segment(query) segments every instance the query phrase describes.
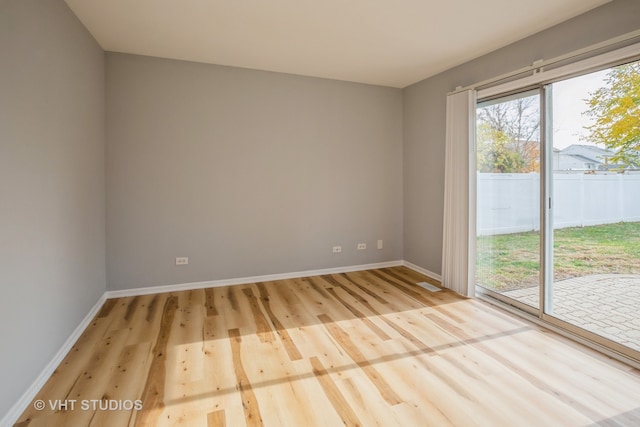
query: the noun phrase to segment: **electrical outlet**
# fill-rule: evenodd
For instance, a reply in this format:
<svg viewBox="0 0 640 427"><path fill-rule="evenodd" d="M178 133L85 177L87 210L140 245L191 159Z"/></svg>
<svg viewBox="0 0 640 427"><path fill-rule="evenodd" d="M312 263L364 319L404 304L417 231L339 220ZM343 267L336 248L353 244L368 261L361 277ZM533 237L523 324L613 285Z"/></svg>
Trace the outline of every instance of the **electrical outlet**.
<svg viewBox="0 0 640 427"><path fill-rule="evenodd" d="M188 257L177 257L175 261L176 265L178 266L183 265L187 265L189 261Z"/></svg>
<svg viewBox="0 0 640 427"><path fill-rule="evenodd" d="M365 250L366 248L366 243L361 243L357 244L357 250Z"/></svg>
<svg viewBox="0 0 640 427"><path fill-rule="evenodd" d="M342 247L340 246L333 246L332 251L332 253L341 253L342 251Z"/></svg>
<svg viewBox="0 0 640 427"><path fill-rule="evenodd" d="M383 249L383 240L378 240L377 243L377 248L378 250Z"/></svg>

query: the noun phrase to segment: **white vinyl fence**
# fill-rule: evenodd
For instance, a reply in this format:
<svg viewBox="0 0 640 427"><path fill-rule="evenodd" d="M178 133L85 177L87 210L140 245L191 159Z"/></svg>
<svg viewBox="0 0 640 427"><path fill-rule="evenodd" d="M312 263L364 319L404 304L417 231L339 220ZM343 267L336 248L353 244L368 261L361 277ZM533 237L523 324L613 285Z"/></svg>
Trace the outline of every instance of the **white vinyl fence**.
<svg viewBox="0 0 640 427"><path fill-rule="evenodd" d="M553 177L553 227L557 228L640 221L640 174L615 174L601 175L556 173ZM531 231L539 229L540 222L539 173L518 174L478 173L477 206L477 235L489 235Z"/></svg>

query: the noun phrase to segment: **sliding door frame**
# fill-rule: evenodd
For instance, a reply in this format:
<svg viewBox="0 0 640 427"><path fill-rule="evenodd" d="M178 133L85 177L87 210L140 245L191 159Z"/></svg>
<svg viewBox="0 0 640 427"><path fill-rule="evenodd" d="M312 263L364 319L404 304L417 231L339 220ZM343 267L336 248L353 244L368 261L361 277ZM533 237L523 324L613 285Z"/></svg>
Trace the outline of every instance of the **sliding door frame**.
<svg viewBox="0 0 640 427"><path fill-rule="evenodd" d="M553 311L553 235L553 167L553 121L552 84L541 85L540 108L540 133L541 137L540 144L540 200L539 204L540 212L540 272L539 295L539 315L542 316L546 313Z"/></svg>

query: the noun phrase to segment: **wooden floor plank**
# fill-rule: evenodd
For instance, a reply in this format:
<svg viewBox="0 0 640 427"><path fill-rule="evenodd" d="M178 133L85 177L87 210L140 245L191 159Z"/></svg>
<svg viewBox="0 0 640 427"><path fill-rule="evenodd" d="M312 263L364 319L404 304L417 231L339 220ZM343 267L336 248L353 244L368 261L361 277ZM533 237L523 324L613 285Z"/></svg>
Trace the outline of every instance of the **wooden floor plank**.
<svg viewBox="0 0 640 427"><path fill-rule="evenodd" d="M112 299L107 301L35 398L44 400L91 399L104 403L140 400L142 409L108 411L97 409L36 410L32 403L15 426L123 425L156 426L255 426L304 425L391 426L395 425L476 426L528 425L535 426L637 425L640 419L640 372L539 327L479 301L462 297L450 291L429 292L414 283L435 281L404 267L390 268L250 284Z"/></svg>
<svg viewBox="0 0 640 427"><path fill-rule="evenodd" d="M368 280L362 276L361 277L360 281L357 280L351 277L350 273L341 273L340 276L345 279L360 290L368 295L368 296L373 298L381 304L385 305L389 303L387 300L373 290Z"/></svg>
<svg viewBox="0 0 640 427"><path fill-rule="evenodd" d="M399 404L402 401L384 378L380 375L376 369L367 359L353 342L348 333L339 326L327 315L320 315L319 318L324 324L332 336L353 361L358 365L367 376L371 382L378 390L385 401L391 405Z"/></svg>
<svg viewBox="0 0 640 427"><path fill-rule="evenodd" d="M146 382L142 392L140 400L143 402L143 410L138 413L135 419L136 425L143 426L152 425L156 424L164 407L165 380L167 371L166 361L168 348L167 347L178 305L178 297L172 296L167 298L162 311L161 324L159 334L151 354L152 359L146 377Z"/></svg>
<svg viewBox="0 0 640 427"><path fill-rule="evenodd" d="M97 411L92 420L92 425L119 425L124 426L129 425L134 418L134 409L126 410L126 408L136 405L135 401L141 393L142 384L130 372L144 372L147 368L147 364L149 360L148 356L150 352L150 342L146 341L139 344L129 345L124 348L120 355L116 369L112 375L105 391L102 396L103 400L113 401L117 401L122 409L105 411Z"/></svg>
<svg viewBox="0 0 640 427"><path fill-rule="evenodd" d="M247 376L243 366L240 347L242 340L240 333L238 329L233 329L229 331L229 338L231 343L232 353L232 357L237 383L236 387L240 394L243 409L244 409L246 425L249 427L258 426L262 426L263 422L258 403L249 379Z"/></svg>
<svg viewBox="0 0 640 427"><path fill-rule="evenodd" d="M360 426L362 425L358 418L323 366L317 357L311 357L310 361L313 373L322 387L326 396L331 403L333 407L339 415L343 423L348 426Z"/></svg>
<svg viewBox="0 0 640 427"><path fill-rule="evenodd" d="M382 340L387 340L392 339L383 330L372 321L364 314L356 309L355 307L347 302L337 294L333 288L326 289L329 294L346 308L358 318L372 331Z"/></svg>
<svg viewBox="0 0 640 427"><path fill-rule="evenodd" d="M253 315L254 323L256 327L258 336L262 342L273 342L274 338L274 335L270 325L262 311L257 299L250 288L242 289L242 292L247 299Z"/></svg>
<svg viewBox="0 0 640 427"><path fill-rule="evenodd" d="M207 427L226 427L226 423L225 412L224 410L216 410L218 411L211 412L207 414Z"/></svg>
<svg viewBox="0 0 640 427"><path fill-rule="evenodd" d="M271 307L270 298L269 294L263 283L258 283L256 286L259 292L261 302L263 307L264 307L268 317L280 338L285 349L291 360L298 360L302 358L301 354L292 340L287 330L275 314Z"/></svg>
<svg viewBox="0 0 640 427"><path fill-rule="evenodd" d="M206 298L206 304L207 316L215 316L219 315L218 311L216 307L215 296L215 288L205 288ZM217 411L211 414L218 414L216 415L212 415L213 420L223 419L224 419L224 411Z"/></svg>

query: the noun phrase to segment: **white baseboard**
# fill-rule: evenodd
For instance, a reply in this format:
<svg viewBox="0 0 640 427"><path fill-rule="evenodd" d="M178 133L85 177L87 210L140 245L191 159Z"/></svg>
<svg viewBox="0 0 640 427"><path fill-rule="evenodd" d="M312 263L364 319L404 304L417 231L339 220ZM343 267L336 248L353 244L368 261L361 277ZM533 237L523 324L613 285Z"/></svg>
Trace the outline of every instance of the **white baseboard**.
<svg viewBox="0 0 640 427"><path fill-rule="evenodd" d="M107 299L125 297L171 292L235 285L269 281L283 280L288 279L350 272L400 266L404 264L402 260L393 261L360 265L314 270L258 276L189 283L148 287L111 291L105 293Z"/></svg>
<svg viewBox="0 0 640 427"><path fill-rule="evenodd" d="M0 427L9 427L16 423L18 419L48 380L66 356L76 342L89 325L101 308L106 300L106 294L103 294L100 298L68 338L52 359L41 372L36 379L27 390L11 408L0 421Z"/></svg>
<svg viewBox="0 0 640 427"><path fill-rule="evenodd" d="M442 282L442 278L441 275L437 274L426 269L418 266L407 261L402 261L402 265L408 268L420 273L424 275L440 282Z"/></svg>

